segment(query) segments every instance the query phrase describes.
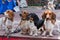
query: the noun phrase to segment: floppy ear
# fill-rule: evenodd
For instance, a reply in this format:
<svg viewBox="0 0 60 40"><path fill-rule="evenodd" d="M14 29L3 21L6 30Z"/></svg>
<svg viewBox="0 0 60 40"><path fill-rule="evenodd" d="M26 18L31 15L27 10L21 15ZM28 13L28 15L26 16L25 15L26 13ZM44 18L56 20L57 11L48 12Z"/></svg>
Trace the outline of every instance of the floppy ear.
<svg viewBox="0 0 60 40"><path fill-rule="evenodd" d="M44 12L42 15L42 19L45 19L46 18L46 14Z"/></svg>
<svg viewBox="0 0 60 40"><path fill-rule="evenodd" d="M55 20L56 20L56 15L53 11L52 13L52 19Z"/></svg>
<svg viewBox="0 0 60 40"><path fill-rule="evenodd" d="M54 25L56 20L56 15L53 11L52 14L51 18L53 19L51 21Z"/></svg>
<svg viewBox="0 0 60 40"><path fill-rule="evenodd" d="M13 10L10 14L12 15L13 18L15 16Z"/></svg>

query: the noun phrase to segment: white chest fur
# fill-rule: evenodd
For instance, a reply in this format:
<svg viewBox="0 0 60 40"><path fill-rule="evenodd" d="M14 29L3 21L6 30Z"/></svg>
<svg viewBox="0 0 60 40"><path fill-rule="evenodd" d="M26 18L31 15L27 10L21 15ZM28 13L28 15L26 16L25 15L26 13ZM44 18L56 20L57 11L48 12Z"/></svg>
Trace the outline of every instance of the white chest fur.
<svg viewBox="0 0 60 40"><path fill-rule="evenodd" d="M53 23L49 20L48 20L44 22L46 28L49 29L53 29L54 25L55 24L51 24Z"/></svg>
<svg viewBox="0 0 60 40"><path fill-rule="evenodd" d="M29 21L22 21L20 27L23 28L28 28L29 26Z"/></svg>
<svg viewBox="0 0 60 40"><path fill-rule="evenodd" d="M8 25L12 26L13 22L7 19L6 22L6 26L8 26Z"/></svg>

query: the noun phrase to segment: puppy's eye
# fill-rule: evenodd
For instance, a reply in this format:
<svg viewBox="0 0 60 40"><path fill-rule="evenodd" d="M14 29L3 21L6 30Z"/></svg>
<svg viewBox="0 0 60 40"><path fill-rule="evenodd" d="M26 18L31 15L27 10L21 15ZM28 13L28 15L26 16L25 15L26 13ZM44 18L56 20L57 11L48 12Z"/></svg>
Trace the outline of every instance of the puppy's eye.
<svg viewBox="0 0 60 40"><path fill-rule="evenodd" d="M44 14L47 15L47 13Z"/></svg>

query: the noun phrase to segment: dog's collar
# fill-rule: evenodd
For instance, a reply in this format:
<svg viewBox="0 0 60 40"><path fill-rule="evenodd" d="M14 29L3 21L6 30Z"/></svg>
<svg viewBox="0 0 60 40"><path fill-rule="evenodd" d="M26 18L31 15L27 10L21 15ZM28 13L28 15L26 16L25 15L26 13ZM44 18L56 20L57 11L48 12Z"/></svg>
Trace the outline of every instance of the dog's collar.
<svg viewBox="0 0 60 40"><path fill-rule="evenodd" d="M22 17L22 20L26 20L28 19L23 19Z"/></svg>

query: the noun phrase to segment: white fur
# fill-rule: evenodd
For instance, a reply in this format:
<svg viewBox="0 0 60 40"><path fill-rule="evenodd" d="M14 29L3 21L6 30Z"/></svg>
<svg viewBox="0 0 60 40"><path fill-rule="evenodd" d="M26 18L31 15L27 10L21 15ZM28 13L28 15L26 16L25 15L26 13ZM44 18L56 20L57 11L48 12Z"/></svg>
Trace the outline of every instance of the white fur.
<svg viewBox="0 0 60 40"><path fill-rule="evenodd" d="M5 17L1 17L0 20L0 30L4 30L5 29L4 24Z"/></svg>
<svg viewBox="0 0 60 40"><path fill-rule="evenodd" d="M16 29L16 24L15 26L16 22L14 20L13 22L8 19L7 19L5 23L6 31L14 32ZM11 27L11 29L9 29L6 27Z"/></svg>
<svg viewBox="0 0 60 40"><path fill-rule="evenodd" d="M35 26L33 20L32 23L31 21L29 25L30 27L30 35L37 36L37 27Z"/></svg>
<svg viewBox="0 0 60 40"><path fill-rule="evenodd" d="M20 28L25 30L26 29L30 28L30 30L29 35L36 36L37 34L37 30L36 25L35 27L33 20L31 23L29 19L29 21L25 20L27 21L22 21L20 27Z"/></svg>
<svg viewBox="0 0 60 40"><path fill-rule="evenodd" d="M49 20L48 20L44 22L46 28L51 30L54 26L54 24Z"/></svg>
<svg viewBox="0 0 60 40"><path fill-rule="evenodd" d="M54 30L57 30L60 34L60 20L56 20Z"/></svg>
<svg viewBox="0 0 60 40"><path fill-rule="evenodd" d="M7 26L12 26L11 32L13 32L15 30L14 25L15 23L11 21L10 21L8 18L4 24L5 17L1 17L0 20L0 30L3 30L8 31Z"/></svg>
<svg viewBox="0 0 60 40"><path fill-rule="evenodd" d="M22 21L20 27L21 28L28 28L29 26L29 21L25 20L27 21Z"/></svg>
<svg viewBox="0 0 60 40"><path fill-rule="evenodd" d="M9 15L5 12L4 11L4 15L8 16Z"/></svg>
<svg viewBox="0 0 60 40"><path fill-rule="evenodd" d="M45 35L47 31L48 32L49 32L49 35L52 36L53 36L52 31L53 33L53 29L55 25L49 20L46 21L46 19L44 23L46 30L46 31L43 31L45 32L41 35Z"/></svg>
<svg viewBox="0 0 60 40"><path fill-rule="evenodd" d="M19 28L20 26L21 32L21 33L25 34L27 32L24 32L25 30L29 28L29 21L25 20L21 20L20 24Z"/></svg>
<svg viewBox="0 0 60 40"><path fill-rule="evenodd" d="M60 33L60 21L58 20L56 20L55 24L52 24L51 21L46 21L44 22L46 30L46 31L43 31L45 32L41 35L45 35L47 31L48 31L49 31L49 35L51 35L52 36L52 32L55 31L59 33ZM53 34L57 34L55 33L53 33Z"/></svg>

